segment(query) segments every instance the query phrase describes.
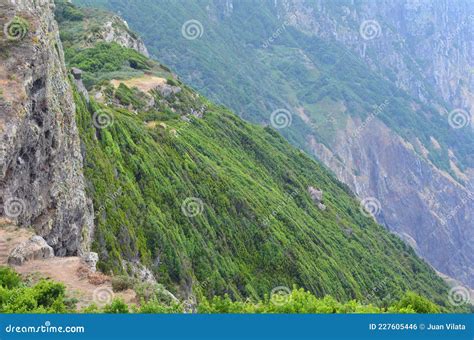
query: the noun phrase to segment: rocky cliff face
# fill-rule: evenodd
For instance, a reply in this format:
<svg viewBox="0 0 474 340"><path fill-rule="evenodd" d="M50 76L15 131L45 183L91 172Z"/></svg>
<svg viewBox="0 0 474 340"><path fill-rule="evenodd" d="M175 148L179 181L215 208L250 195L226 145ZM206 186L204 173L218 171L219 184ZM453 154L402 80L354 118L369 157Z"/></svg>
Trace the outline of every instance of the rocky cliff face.
<svg viewBox="0 0 474 340"><path fill-rule="evenodd" d="M82 172L82 154L75 119L75 107L64 64L62 47L53 13L55 3L51 0L0 0L0 27L4 27L0 40L0 82L3 90L0 96L0 210L4 216L22 226L33 228L38 235L42 236L53 249L57 256L81 255L88 250L93 229L92 205L85 192L85 184Z"/></svg>
<svg viewBox="0 0 474 340"><path fill-rule="evenodd" d="M363 207L379 221L402 238L439 271L469 284L474 279L474 253L472 245L474 240L474 229L469 226L474 225L474 196L472 192L452 179L448 174L441 171L414 151L416 146L412 145L397 135L378 119L374 119L363 128L360 121L350 120L346 130L339 131L334 148L330 150L316 141L315 137L310 137L309 142L315 154L319 158L335 172L339 179L349 185L354 192L361 198ZM361 132L357 139L352 139L352 132L359 129Z"/></svg>

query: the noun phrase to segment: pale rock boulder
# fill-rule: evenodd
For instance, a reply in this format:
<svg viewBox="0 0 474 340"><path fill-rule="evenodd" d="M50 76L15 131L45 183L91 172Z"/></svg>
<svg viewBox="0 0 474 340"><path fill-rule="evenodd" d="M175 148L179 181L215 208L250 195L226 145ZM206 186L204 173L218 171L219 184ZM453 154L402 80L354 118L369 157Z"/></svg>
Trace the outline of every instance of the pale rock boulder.
<svg viewBox="0 0 474 340"><path fill-rule="evenodd" d="M89 252L84 255L82 259L85 264L90 271L95 272L97 271L96 266L99 260L99 257L97 253L93 252Z"/></svg>
<svg viewBox="0 0 474 340"><path fill-rule="evenodd" d="M11 265L21 266L23 264L28 261L42 259L46 259L54 257L54 253L53 248L48 245L44 239L40 236L34 235L31 239L20 244L12 250L8 259L8 263Z"/></svg>
<svg viewBox="0 0 474 340"><path fill-rule="evenodd" d="M326 206L322 203L323 195L323 191L318 189L311 186L309 186L308 189L308 193L310 194L311 198L317 207L322 211L326 210Z"/></svg>

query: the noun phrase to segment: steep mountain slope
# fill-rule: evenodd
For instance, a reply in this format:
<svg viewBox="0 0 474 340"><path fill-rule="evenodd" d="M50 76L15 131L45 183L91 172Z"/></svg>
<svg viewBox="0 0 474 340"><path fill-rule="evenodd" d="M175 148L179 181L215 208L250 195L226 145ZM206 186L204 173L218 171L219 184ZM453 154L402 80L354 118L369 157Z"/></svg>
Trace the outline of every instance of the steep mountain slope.
<svg viewBox="0 0 474 340"><path fill-rule="evenodd" d="M213 99L225 104L250 121L274 125L292 143L320 159L366 203L380 222L404 238L438 270L455 278L472 287L474 283L474 193L474 138L471 122L473 73L463 71L472 69L472 3L466 0L454 3L446 1L397 2L307 1L206 1L189 4L173 1L78 0L74 2L105 6L123 14L133 27L142 34L152 53L175 68L183 79Z"/></svg>
<svg viewBox="0 0 474 340"><path fill-rule="evenodd" d="M76 35L63 36L68 66L82 68L83 73L75 71L75 98L78 122L85 153L85 173L96 210L96 228L93 249L99 253L99 266L103 271L126 272L144 279L150 276L149 268L158 281L183 298L192 298L198 294L209 296L227 293L236 298L261 297L279 286L301 286L320 296L330 294L341 300L390 301L409 289L419 292L446 307L447 287L428 265L416 257L413 250L361 212L356 198L322 166L291 146L272 129L250 125L220 106L214 105L179 81L167 69L132 50L116 44L99 42L85 51ZM61 13L62 6L71 6L60 2L57 13L63 32L81 24L82 18L66 19ZM82 88L81 77L95 80L88 84L89 95Z"/></svg>
<svg viewBox="0 0 474 340"><path fill-rule="evenodd" d="M233 298L262 297L285 286L299 285L320 296L331 294L340 300L357 299L386 305L410 289L425 295L448 311L457 310L450 301L447 286L425 262L417 257L412 249L360 211L358 202L345 185L335 179L330 172L290 145L272 129L250 125L220 106L214 105L175 78L168 69L142 55L135 40L131 45L98 40L85 49L81 40L90 34L64 36L68 68L72 68L68 78L50 1L19 0L2 4L2 21L21 25L6 32L20 32L18 36L1 36L7 54L2 57L2 67L20 59L24 67L9 68L9 77L3 78L2 91L6 91L5 82L27 79L36 66L46 62L44 81L33 82L35 90L17 98L9 91L2 107L27 105L24 111L2 111L9 133L18 131L14 124L21 118L27 121L20 126L31 126L30 119L57 117L54 150L44 150L44 158L50 160L38 170L42 179L35 185L35 176L19 172L14 178L8 176L2 184L2 203L17 182L22 186L14 194L30 190L32 200L55 216L66 216L72 203L84 202L83 206L74 207L74 217L85 218L90 212L84 189L94 202L95 229L92 247L100 256L99 268L107 272L125 272L142 280L159 281L183 299L229 293ZM82 254L89 246L89 228L79 229L74 219L53 229L55 236L43 234L58 256ZM65 2L58 2L56 14L65 30L88 19L79 9L73 17L65 17ZM67 189L69 175L81 184L74 197L64 189L50 199L58 175ZM16 164L30 168L43 153L29 147ZM42 233L26 211L19 212L20 219L7 222L23 226L33 225L36 233ZM61 150L57 166L49 174L47 166L55 165L56 148ZM13 217L6 203L2 208L2 217ZM32 134L21 140L42 142L43 132L38 139ZM16 157L15 150L6 149L5 159ZM31 131L39 134L43 125L38 123ZM61 242L72 234L75 242ZM48 192L43 194L33 191L38 187ZM122 38L129 30L115 34ZM81 77L90 81L86 88ZM61 248L64 243L74 248ZM2 141L2 148L11 144Z"/></svg>

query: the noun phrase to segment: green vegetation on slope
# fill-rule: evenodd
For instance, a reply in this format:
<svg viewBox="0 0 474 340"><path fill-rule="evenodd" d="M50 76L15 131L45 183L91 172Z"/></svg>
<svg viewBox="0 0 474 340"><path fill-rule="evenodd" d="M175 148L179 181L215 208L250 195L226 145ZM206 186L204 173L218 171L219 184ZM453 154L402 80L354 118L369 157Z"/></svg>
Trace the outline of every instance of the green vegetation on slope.
<svg viewBox="0 0 474 340"><path fill-rule="evenodd" d="M387 308L380 308L369 305L362 305L353 300L346 303L340 303L330 296L320 299L302 289L294 289L288 294L276 294L271 297L267 297L264 301L259 301L258 303L233 301L227 296L223 297L215 297L209 302L206 298L198 307L199 313L310 313L314 314L342 313L382 313L386 312L393 313L439 313L439 308L434 304L428 300L412 292L407 292L400 301Z"/></svg>
<svg viewBox="0 0 474 340"><path fill-rule="evenodd" d="M112 27L126 33L132 38L138 38L119 18L108 12L94 9L85 9L79 8L64 0L56 0L55 17L60 26L60 36L64 48L67 65L76 67L86 72L83 78L84 84L88 89L112 79L125 79L151 74L159 76L163 74L163 69L149 62L148 58L134 50L125 48L116 43L107 44L103 43L104 23L111 23Z"/></svg>
<svg viewBox="0 0 474 340"><path fill-rule="evenodd" d="M345 187L320 166L299 151L293 149L274 131L247 124L223 108L211 105L183 86L183 91L177 96L163 98L156 93L156 101L168 106L170 111L187 97L193 98L196 108L206 106L203 119L193 118L188 122L178 119L166 119L166 126L146 127L144 119L149 113L135 114L123 109L100 106L92 100L89 105L76 93L78 119L82 140L86 147L85 174L91 183L90 190L97 211L94 249L99 253L101 260L99 267L105 271L122 272L122 260L133 262L138 260L152 268L160 283L180 293L191 287L207 296L230 294L232 298L261 297L280 285L304 287L318 296L332 295L339 300L364 299L377 287L377 292L368 301L381 301L391 294L391 300L399 297L407 290L414 290L446 306L446 288L441 279L400 240L360 213L358 203ZM91 116L100 110L112 116L114 124L104 129L95 129ZM202 213L191 218L183 214L182 207L192 196L202 203ZM322 189L327 210L319 211L307 192L309 185Z"/></svg>
<svg viewBox="0 0 474 340"><path fill-rule="evenodd" d="M109 78L104 78L110 80L111 77L121 79L130 77L143 75L145 71L151 71L152 66L146 57L133 50L124 48L115 43L108 44L106 43L97 43L94 47L86 49L80 49L70 48L66 49L66 58L69 64L87 72L84 81L85 86L89 89L94 85L104 79L102 75L108 74Z"/></svg>
<svg viewBox="0 0 474 340"><path fill-rule="evenodd" d="M90 8L78 8L67 0L55 0L55 19L62 27L60 34L64 45L67 48L77 44L83 47L90 47L102 39L100 32L106 22L112 22L112 25L126 32L133 37L137 35L132 31L120 20L114 20L114 16L111 12ZM65 23L68 25L63 25Z"/></svg>
<svg viewBox="0 0 474 340"><path fill-rule="evenodd" d="M447 117L440 115L438 108L421 103L397 88L394 81L395 77L389 71L380 75L371 70L370 66L338 43L324 40L302 33L285 23L274 3L269 1L239 1L234 4L231 16L222 15L225 11L220 4L210 1L187 3L172 0L162 1L145 0L131 3L125 0L76 0L81 4L106 7L123 13L125 18L143 37L151 52L160 56L160 60L173 67L184 80L212 99L221 102L252 122L268 123L271 112L276 109L287 108L293 113L293 122L291 126L280 131L294 146L307 150L307 134L315 134L318 140L331 147L336 131L344 127L348 116L364 119L387 99L388 104L378 116L385 124L415 145L415 138L419 138L421 142L430 153L429 157L432 162L456 177L449 165L448 147L453 151L462 168L474 165L472 154L474 139L469 129L454 130L449 126ZM200 21L203 26L203 35L198 39L190 41L181 36L181 26L190 18ZM335 18L340 18L345 4L341 2L327 2ZM306 123L302 121L299 112L303 109L310 120ZM430 141L432 135L441 145L440 149L435 148ZM441 100L433 96L432 101Z"/></svg>
<svg viewBox="0 0 474 340"><path fill-rule="evenodd" d="M178 295L186 296L192 292L202 299L228 295L233 299L251 298L258 302L276 286L302 287L318 297L330 295L339 301L360 300L388 306L410 290L427 297L447 311L447 287L429 266L415 255L414 251L371 219L361 215L358 202L344 185L339 182L323 167L292 147L275 131L246 123L223 107L214 105L176 80L168 73L168 86L180 86L180 92L164 94L158 90L152 91L155 103L150 107L122 101L146 95L124 85L115 88L105 81L104 104L86 100L76 91L77 120L85 150L85 173L96 212L96 229L93 247L100 255L99 268L106 272L133 274L135 263L140 262L152 269L159 282ZM102 62L108 55L90 53L86 50L75 59L73 65L88 64L99 66L85 73L95 72L107 78L115 71ZM319 210L308 193L309 186L321 189L326 210ZM113 123L97 128L97 116L107 116ZM100 44L101 49L116 49L113 45ZM157 64L151 68L166 71ZM117 55L129 55L130 51Z"/></svg>

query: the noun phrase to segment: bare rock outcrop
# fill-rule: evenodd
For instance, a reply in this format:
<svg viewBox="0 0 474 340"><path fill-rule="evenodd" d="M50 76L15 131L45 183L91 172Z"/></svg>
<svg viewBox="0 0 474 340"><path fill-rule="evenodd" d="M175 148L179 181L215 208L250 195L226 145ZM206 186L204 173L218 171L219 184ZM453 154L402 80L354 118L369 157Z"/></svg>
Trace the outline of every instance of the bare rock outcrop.
<svg viewBox="0 0 474 340"><path fill-rule="evenodd" d="M77 126L75 120L75 107L65 67L62 47L53 13L54 0L0 0L0 26L5 28L0 36L0 83L2 92L0 98L0 213L20 226L29 226L51 246L57 256L81 255L87 251L93 230L92 202L86 196L84 179L82 171L83 163Z"/></svg>
<svg viewBox="0 0 474 340"><path fill-rule="evenodd" d="M155 89L164 97L167 97L171 95L175 95L181 92L182 89L180 87L166 84L163 84L159 86Z"/></svg>
<svg viewBox="0 0 474 340"><path fill-rule="evenodd" d="M308 186L308 191L312 199L315 203L318 203L322 201L323 194L322 190L317 189L311 186L309 188Z"/></svg>
<svg viewBox="0 0 474 340"><path fill-rule="evenodd" d="M71 67L71 75L72 73L74 83L77 89L84 97L87 102L91 101L89 100L89 94L83 83L82 79L83 71L77 68L73 67L72 69Z"/></svg>
<svg viewBox="0 0 474 340"><path fill-rule="evenodd" d="M92 272L96 272L97 268L96 267L99 260L99 257L97 253L93 252L85 253L82 259L85 264L90 271Z"/></svg>
<svg viewBox="0 0 474 340"><path fill-rule="evenodd" d="M309 186L308 189L308 193L310 194L311 198L315 204L318 208L319 209L323 211L327 209L326 208L325 204L322 203L323 197L323 191L315 188L311 186Z"/></svg>
<svg viewBox="0 0 474 340"><path fill-rule="evenodd" d="M138 260L136 261L127 261L123 260L122 263L123 268L124 268L131 277L135 277L136 278L142 282L156 283L156 280L152 272L145 266L141 264Z"/></svg>
<svg viewBox="0 0 474 340"><path fill-rule="evenodd" d="M149 58L149 53L142 39L137 36L131 31L129 30L128 25L123 19L115 15L111 20L106 22L103 27L101 33L102 39L107 42L115 42L124 47L133 49Z"/></svg>
<svg viewBox="0 0 474 340"><path fill-rule="evenodd" d="M44 239L40 236L34 235L31 239L20 244L12 250L10 254L7 262L11 265L19 266L25 263L26 261L42 259L46 259L54 257L54 253L53 248L48 245Z"/></svg>

